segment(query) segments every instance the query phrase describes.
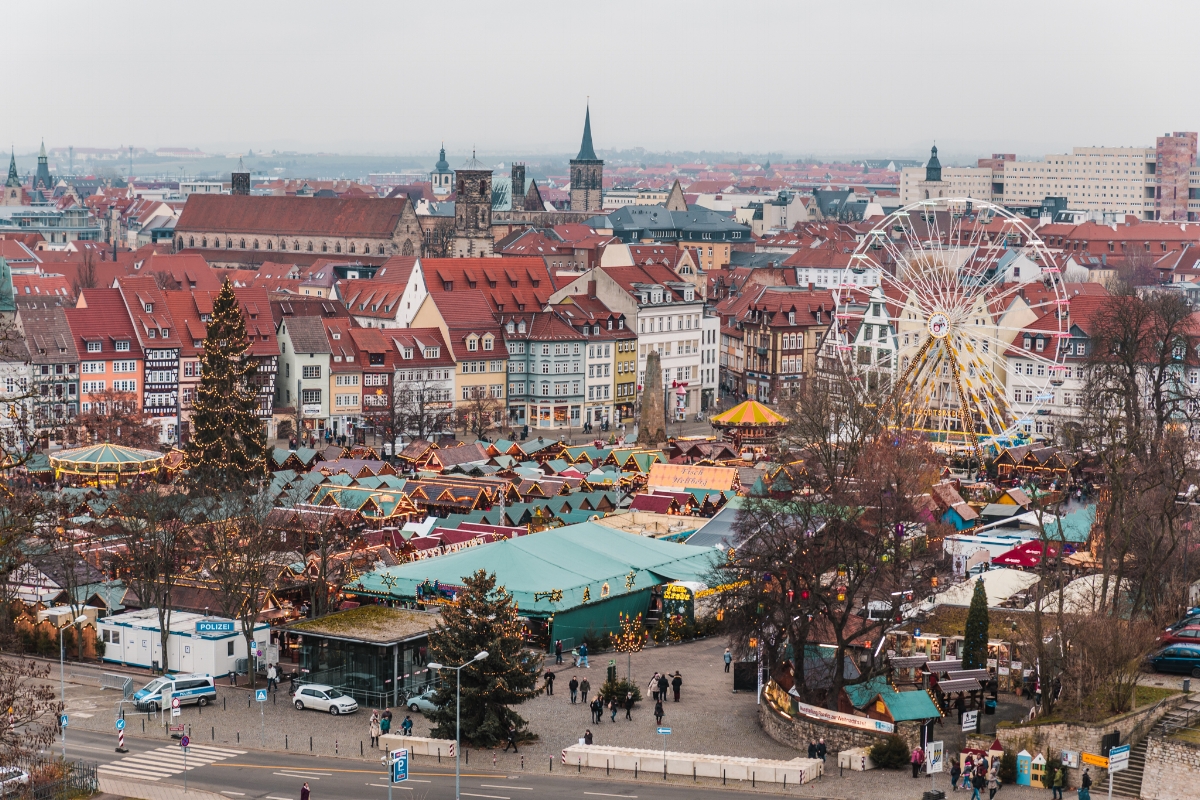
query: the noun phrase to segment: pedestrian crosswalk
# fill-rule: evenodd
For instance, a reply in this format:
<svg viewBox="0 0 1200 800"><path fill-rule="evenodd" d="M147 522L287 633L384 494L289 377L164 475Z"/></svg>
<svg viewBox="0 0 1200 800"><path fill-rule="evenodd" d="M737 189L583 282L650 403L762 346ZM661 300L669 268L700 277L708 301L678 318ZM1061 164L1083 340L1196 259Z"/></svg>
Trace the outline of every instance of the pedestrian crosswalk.
<svg viewBox="0 0 1200 800"><path fill-rule="evenodd" d="M184 755L180 746L166 746L123 758L117 761L100 765L98 769L103 773L107 773L112 777L126 777L152 781L156 781L184 771ZM190 771L198 767L244 754L247 751L196 745L192 744L188 749L186 769Z"/></svg>

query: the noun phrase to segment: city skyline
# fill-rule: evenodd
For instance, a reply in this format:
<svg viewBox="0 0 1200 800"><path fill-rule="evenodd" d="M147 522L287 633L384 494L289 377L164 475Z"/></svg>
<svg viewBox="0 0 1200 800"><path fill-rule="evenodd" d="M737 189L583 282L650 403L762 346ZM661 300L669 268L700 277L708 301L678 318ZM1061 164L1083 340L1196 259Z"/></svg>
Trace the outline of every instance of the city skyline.
<svg viewBox="0 0 1200 800"><path fill-rule="evenodd" d="M1175 81L1144 79L1141 54L1153 51L1157 74L1195 74L1200 57L1186 48L1164 49L1156 18L1138 14L1116 27L1098 5L1012 3L1003 19L943 2L912 10L867 2L853 11L765 3L739 8L741 24L730 22L726 8L715 3L636 5L617 3L603 15L533 2L513 10L467 2L424 8L363 3L359 13L336 15L320 4L209 4L205 15L132 3L99 9L83 4L12 9L13 30L51 30L57 48L82 55L93 87L126 87L133 97L97 88L62 104L47 101L47 87L78 81L79 59L49 59L36 36L17 37L9 47L15 64L41 64L38 81L15 81L6 88L7 140L27 154L39 145L193 147L216 153L268 150L413 157L435 152L442 141L451 153L566 155L577 149L579 120L590 101L599 151L780 153L791 157L922 157L935 139L949 163L1002 150L1033 156L1086 145L1145 146L1164 131L1200 128L1200 112L1178 103ZM1200 16L1193 6L1177 5L1176 19ZM92 54L96 42L123 42ZM130 63L149 67L142 82Z"/></svg>

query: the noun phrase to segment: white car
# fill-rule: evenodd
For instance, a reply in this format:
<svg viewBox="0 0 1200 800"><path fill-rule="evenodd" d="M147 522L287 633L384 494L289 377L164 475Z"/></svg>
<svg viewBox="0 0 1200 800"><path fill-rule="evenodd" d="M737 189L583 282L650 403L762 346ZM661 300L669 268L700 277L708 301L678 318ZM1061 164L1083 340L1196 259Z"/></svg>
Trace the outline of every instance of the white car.
<svg viewBox="0 0 1200 800"><path fill-rule="evenodd" d="M413 712L419 712L427 715L432 712L437 710L438 706L434 702L434 698L437 692L436 688L431 688L420 694L409 697L406 702L407 708Z"/></svg>
<svg viewBox="0 0 1200 800"><path fill-rule="evenodd" d="M0 796L13 795L21 794L23 790L22 787L30 783L30 775L25 771L15 767L0 767Z"/></svg>
<svg viewBox="0 0 1200 800"><path fill-rule="evenodd" d="M328 712L333 715L346 714L355 712L358 708L357 702L351 697L340 690L329 685L317 684L309 684L299 688L293 696L296 709L301 710L308 708Z"/></svg>

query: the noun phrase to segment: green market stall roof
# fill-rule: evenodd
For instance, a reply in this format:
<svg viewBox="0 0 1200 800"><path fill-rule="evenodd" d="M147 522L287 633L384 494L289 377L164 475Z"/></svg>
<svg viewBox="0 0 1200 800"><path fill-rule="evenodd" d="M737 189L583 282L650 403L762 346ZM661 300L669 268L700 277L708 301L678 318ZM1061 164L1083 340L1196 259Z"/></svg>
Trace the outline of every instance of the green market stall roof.
<svg viewBox="0 0 1200 800"><path fill-rule="evenodd" d="M106 443L61 451L50 455L50 465L54 469L56 477L63 474L72 474L113 478L156 472L162 467L164 457L161 453Z"/></svg>
<svg viewBox="0 0 1200 800"><path fill-rule="evenodd" d="M515 597L523 614L549 614L675 581L705 582L718 555L713 549L660 541L618 531L590 521L515 538L466 548L455 553L362 574L357 582L345 586L345 591L389 599L410 599L417 596L419 585L437 582L444 591L460 585L463 577L482 569L496 574L497 582Z"/></svg>

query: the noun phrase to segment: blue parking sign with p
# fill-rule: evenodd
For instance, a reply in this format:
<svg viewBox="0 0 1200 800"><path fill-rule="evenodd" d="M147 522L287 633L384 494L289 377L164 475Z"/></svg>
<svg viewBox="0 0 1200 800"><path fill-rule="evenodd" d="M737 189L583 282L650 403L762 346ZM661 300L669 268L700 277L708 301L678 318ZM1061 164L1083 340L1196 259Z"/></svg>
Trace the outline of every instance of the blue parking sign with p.
<svg viewBox="0 0 1200 800"><path fill-rule="evenodd" d="M267 691L264 689L257 689L256 692L256 701L261 702L266 702L268 698L267 695Z"/></svg>
<svg viewBox="0 0 1200 800"><path fill-rule="evenodd" d="M398 749L391 752L392 782L402 782L408 780L408 749Z"/></svg>

